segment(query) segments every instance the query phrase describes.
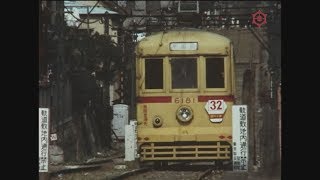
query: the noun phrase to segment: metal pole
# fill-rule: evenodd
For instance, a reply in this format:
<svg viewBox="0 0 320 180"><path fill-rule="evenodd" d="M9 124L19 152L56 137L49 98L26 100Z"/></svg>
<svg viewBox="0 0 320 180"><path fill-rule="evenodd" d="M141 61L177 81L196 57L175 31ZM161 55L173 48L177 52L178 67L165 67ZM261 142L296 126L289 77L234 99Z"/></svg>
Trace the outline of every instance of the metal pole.
<svg viewBox="0 0 320 180"><path fill-rule="evenodd" d="M56 12L56 3L58 2L54 1L51 1L51 10L54 12ZM54 25L55 23L56 16L55 15L57 14L54 13L50 16L51 20L51 25Z"/></svg>
<svg viewBox="0 0 320 180"><path fill-rule="evenodd" d="M130 111L131 117L129 118L134 119L136 119L135 114L135 109L136 111L135 104L135 100L136 92L135 85L136 81L135 74L135 66L136 66L135 62L135 58L134 49L132 49L132 48L136 47L135 46L135 43L133 45L133 47L131 46L131 51L133 53L130 53L131 57L130 56L131 60L131 64L132 62L131 69L131 107ZM133 38L133 42L135 42L136 42L137 39L134 37ZM132 35L134 36L135 33Z"/></svg>
<svg viewBox="0 0 320 180"><path fill-rule="evenodd" d="M89 7L87 7L87 30L89 35L90 35L89 22Z"/></svg>
<svg viewBox="0 0 320 180"><path fill-rule="evenodd" d="M125 50L125 35L124 30L121 35L122 36L121 38L122 52L121 65L122 63L121 68L121 70L120 75L121 73L120 82L121 91L120 93L120 97L122 97L121 99L121 103L124 103L124 91L123 93L124 89L124 72L125 56L124 58Z"/></svg>
<svg viewBox="0 0 320 180"><path fill-rule="evenodd" d="M279 158L281 161L281 83L279 83L278 90L278 115L279 131L279 138L278 136L280 150L279 153Z"/></svg>

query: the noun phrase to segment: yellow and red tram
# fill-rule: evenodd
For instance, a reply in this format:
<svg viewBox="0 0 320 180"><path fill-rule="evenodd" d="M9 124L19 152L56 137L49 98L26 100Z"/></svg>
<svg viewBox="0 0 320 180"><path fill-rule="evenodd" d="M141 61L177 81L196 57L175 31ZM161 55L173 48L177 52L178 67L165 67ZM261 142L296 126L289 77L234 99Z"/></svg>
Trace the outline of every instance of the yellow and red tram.
<svg viewBox="0 0 320 180"><path fill-rule="evenodd" d="M231 40L223 36L212 32L195 29L177 29L167 31L159 32L146 37L140 41L136 47L136 61L137 131L138 151L141 162L152 161L202 160L231 160L232 154L232 106L234 102L235 85L234 72L233 50Z"/></svg>

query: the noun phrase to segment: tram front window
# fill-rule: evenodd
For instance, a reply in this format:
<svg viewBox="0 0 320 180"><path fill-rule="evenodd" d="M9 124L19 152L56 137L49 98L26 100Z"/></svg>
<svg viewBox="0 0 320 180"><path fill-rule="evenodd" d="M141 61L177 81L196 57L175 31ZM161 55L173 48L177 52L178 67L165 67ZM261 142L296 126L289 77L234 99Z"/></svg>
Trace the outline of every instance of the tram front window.
<svg viewBox="0 0 320 180"><path fill-rule="evenodd" d="M163 89L163 60L161 59L146 59L145 62L145 89Z"/></svg>
<svg viewBox="0 0 320 180"><path fill-rule="evenodd" d="M172 84L172 88L174 89L193 88L197 88L197 59L195 58L173 58L175 59L171 59L170 64L171 62L171 70Z"/></svg>
<svg viewBox="0 0 320 180"><path fill-rule="evenodd" d="M209 88L224 88L225 86L224 81L225 77L224 72L224 58L206 58L206 87Z"/></svg>

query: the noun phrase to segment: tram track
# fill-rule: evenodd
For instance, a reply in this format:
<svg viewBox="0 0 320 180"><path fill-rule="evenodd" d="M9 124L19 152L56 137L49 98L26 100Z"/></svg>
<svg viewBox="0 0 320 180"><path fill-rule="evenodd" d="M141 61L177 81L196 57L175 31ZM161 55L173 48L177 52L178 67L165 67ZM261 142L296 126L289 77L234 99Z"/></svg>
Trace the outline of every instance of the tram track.
<svg viewBox="0 0 320 180"><path fill-rule="evenodd" d="M222 174L223 172L218 166L210 164L206 165L201 165L189 163L174 163L176 164L172 164L164 166L159 167L153 166L139 168L129 171L125 172L121 174L111 178L113 180L125 179L129 180L134 179L177 179L175 178L182 179L203 180L207 177L213 176L215 175Z"/></svg>

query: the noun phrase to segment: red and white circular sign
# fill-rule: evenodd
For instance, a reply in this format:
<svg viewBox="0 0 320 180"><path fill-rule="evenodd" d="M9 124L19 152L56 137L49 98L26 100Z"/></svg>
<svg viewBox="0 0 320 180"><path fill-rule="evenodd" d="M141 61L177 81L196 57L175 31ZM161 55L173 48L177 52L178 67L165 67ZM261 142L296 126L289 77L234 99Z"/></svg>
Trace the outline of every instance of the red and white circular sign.
<svg viewBox="0 0 320 180"><path fill-rule="evenodd" d="M227 108L227 105L223 99L219 99L217 100L208 100L208 101L205 106L206 111L208 112L210 121L213 122L222 122L224 114Z"/></svg>

